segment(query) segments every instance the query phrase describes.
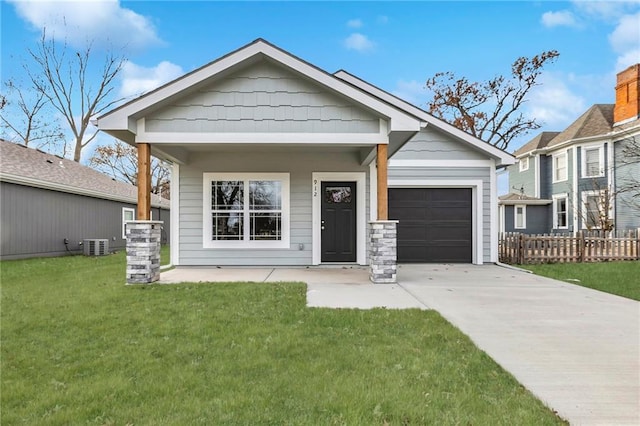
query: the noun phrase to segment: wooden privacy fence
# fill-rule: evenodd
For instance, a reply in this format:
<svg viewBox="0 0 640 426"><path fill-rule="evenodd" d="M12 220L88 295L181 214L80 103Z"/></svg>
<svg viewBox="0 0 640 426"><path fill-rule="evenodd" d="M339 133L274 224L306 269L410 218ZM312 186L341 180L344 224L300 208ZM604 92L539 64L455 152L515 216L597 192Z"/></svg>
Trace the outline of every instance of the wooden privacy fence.
<svg viewBox="0 0 640 426"><path fill-rule="evenodd" d="M584 262L614 261L619 260L640 260L640 230L614 233L608 232L579 231L576 236L567 234L548 234L530 235L518 233L501 233L499 239L499 258L500 262L511 264L522 264Z"/></svg>

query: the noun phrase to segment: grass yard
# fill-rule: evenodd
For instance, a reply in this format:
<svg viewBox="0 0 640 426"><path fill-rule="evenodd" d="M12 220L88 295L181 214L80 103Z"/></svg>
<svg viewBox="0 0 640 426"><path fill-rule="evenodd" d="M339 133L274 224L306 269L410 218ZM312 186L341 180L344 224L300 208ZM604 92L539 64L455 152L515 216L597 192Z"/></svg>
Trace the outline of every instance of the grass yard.
<svg viewBox="0 0 640 426"><path fill-rule="evenodd" d="M530 270L536 274L560 280L609 293L640 301L640 261L628 261L622 262L578 263L567 263L532 265L518 265L521 267Z"/></svg>
<svg viewBox="0 0 640 426"><path fill-rule="evenodd" d="M99 258L69 257L0 262L2 284L1 315L1 424L6 425L26 424L167 425L213 424L261 425L266 424L310 425L376 425L475 424L479 425L564 424L561 420L436 312L415 310L397 311L380 309L371 311L311 309L305 307L305 285L298 283L262 284L204 284L124 286L124 253Z"/></svg>

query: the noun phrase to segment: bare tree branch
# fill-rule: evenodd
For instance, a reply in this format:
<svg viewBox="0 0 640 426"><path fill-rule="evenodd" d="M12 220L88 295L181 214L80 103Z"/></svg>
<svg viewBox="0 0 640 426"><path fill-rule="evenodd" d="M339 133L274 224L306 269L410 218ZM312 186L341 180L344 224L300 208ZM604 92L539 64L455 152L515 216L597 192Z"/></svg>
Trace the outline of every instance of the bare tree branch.
<svg viewBox="0 0 640 426"><path fill-rule="evenodd" d="M123 99L110 100L116 78L120 72L125 61L124 57L116 57L110 51L104 58L95 89L90 81L88 73L92 70L91 61L96 54L92 50L92 46L90 42L84 51L75 53L72 57L68 57L69 47L65 41L60 52L54 40L47 40L45 28L36 48L28 52L37 65L36 69L25 68L36 90L43 95L64 118L67 123L75 141L73 160L79 162L83 148L93 141L97 134L98 128L91 137L86 137L91 127L91 119Z"/></svg>
<svg viewBox="0 0 640 426"><path fill-rule="evenodd" d="M137 185L137 176L138 168L137 149L118 140L114 140L114 144L97 147L92 157L89 161L90 166L119 180L129 183L133 185ZM152 184L151 192L162 196L169 199L170 172L168 164L152 156L151 163L151 172Z"/></svg>
<svg viewBox="0 0 640 426"><path fill-rule="evenodd" d="M560 55L556 50L543 52L531 58L520 57L512 64L510 80L501 75L484 82L471 82L465 78L457 78L453 72L440 72L426 80L425 87L433 93L432 99L427 104L428 112L477 137L501 149L506 149L512 140L540 127L535 119L526 119L520 111L530 90L538 84L537 80L546 64L551 63Z"/></svg>

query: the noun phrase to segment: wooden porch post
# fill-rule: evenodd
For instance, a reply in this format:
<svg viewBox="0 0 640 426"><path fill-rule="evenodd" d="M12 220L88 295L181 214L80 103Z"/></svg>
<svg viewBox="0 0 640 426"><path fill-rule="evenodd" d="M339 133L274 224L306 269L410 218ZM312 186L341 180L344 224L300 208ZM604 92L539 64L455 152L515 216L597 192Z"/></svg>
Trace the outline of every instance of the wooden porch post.
<svg viewBox="0 0 640 426"><path fill-rule="evenodd" d="M137 220L150 220L151 196L151 173L150 144L146 143L137 143L138 167L137 185L138 191Z"/></svg>
<svg viewBox="0 0 640 426"><path fill-rule="evenodd" d="M387 148L387 144L377 144L377 151L376 163L377 167L377 220L388 220L388 180L387 165L388 161Z"/></svg>

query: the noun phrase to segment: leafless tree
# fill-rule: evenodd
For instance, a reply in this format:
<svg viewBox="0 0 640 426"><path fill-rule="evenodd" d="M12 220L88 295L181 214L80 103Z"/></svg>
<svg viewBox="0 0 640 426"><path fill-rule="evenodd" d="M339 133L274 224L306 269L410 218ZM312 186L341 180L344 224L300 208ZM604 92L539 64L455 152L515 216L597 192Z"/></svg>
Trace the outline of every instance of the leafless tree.
<svg viewBox="0 0 640 426"><path fill-rule="evenodd" d="M136 148L115 139L113 144L97 147L93 155L89 161L89 165L98 170L114 177L115 179L127 182L133 185L137 185L138 160ZM152 186L151 192L159 195L165 198L169 199L170 185L170 172L168 164L152 156L151 167Z"/></svg>
<svg viewBox="0 0 640 426"><path fill-rule="evenodd" d="M55 40L47 38L44 30L36 48L28 51L35 64L35 68L25 67L34 87L62 116L67 123L74 139L73 160L79 163L82 151L97 135L97 129L91 134L91 118L108 109L121 100L111 98L116 77L120 72L125 61L124 57L115 56L110 52L106 53L99 71L95 72L92 60L97 55L93 50L90 42L84 50L71 53L69 46L64 42L61 50ZM93 83L93 76L98 76L97 83Z"/></svg>
<svg viewBox="0 0 640 426"><path fill-rule="evenodd" d="M512 140L540 127L536 119L526 118L520 110L530 90L539 84L537 80L546 64L554 62L559 55L557 51L551 49L531 58L520 57L512 64L510 78L500 75L487 81L473 82L464 77L458 77L452 72L439 72L426 81L426 88L433 93L433 97L427 104L428 111L435 116L449 122L453 125L501 149L506 149Z"/></svg>
<svg viewBox="0 0 640 426"><path fill-rule="evenodd" d="M600 184L597 179L593 179L589 190L590 194L588 194L582 199L578 200L578 204L575 208L577 214L588 231L599 230L607 232L612 231L614 227L614 220L612 216L612 210L616 197L616 192L606 185Z"/></svg>
<svg viewBox="0 0 640 426"><path fill-rule="evenodd" d="M622 150L621 157L616 171L618 184L617 192L623 194L626 201L629 206L640 211L640 141L637 135L623 141L617 142L624 144Z"/></svg>
<svg viewBox="0 0 640 426"><path fill-rule="evenodd" d="M3 112L0 116L1 127L5 138L27 146L34 146L38 148L46 147L49 152L55 151L58 144L65 139L58 121L53 118L50 112L50 103L44 94L30 87L24 88L13 80L7 80L4 84L6 91L6 96L2 96L2 106Z"/></svg>

